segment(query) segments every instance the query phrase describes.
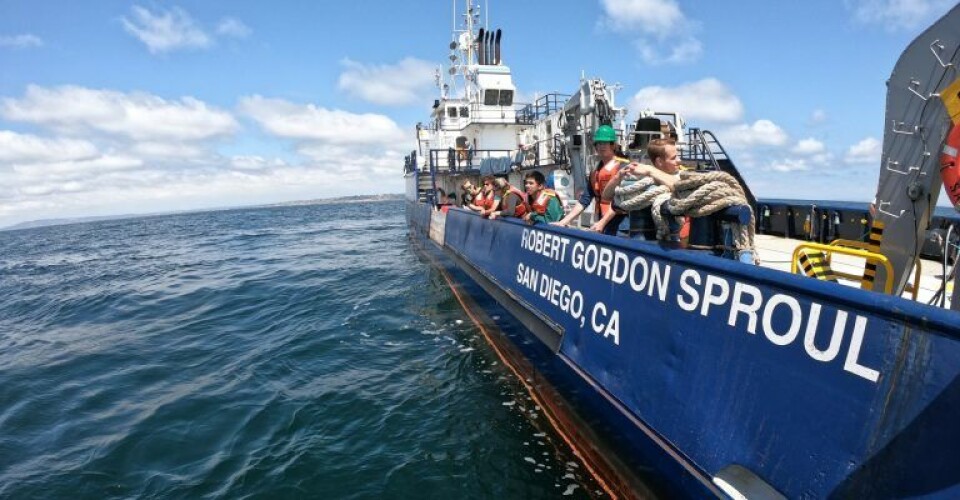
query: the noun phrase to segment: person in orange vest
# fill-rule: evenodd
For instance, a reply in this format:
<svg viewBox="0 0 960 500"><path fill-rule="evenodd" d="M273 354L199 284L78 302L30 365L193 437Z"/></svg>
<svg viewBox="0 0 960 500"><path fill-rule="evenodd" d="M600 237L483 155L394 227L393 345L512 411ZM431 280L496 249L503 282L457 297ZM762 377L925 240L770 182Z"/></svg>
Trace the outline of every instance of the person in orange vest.
<svg viewBox="0 0 960 500"><path fill-rule="evenodd" d="M591 225L589 229L606 234L615 235L625 215L614 208L611 202L602 199L602 194L606 186L629 161L616 156L616 131L609 125L601 125L594 134L593 139L594 147L599 158L599 162L595 169L588 175L586 188L581 195L576 205L568 215L553 225L567 226L577 217L593 202L595 206L595 213L598 220Z"/></svg>
<svg viewBox="0 0 960 500"><path fill-rule="evenodd" d="M490 220L499 217L513 217L522 218L529 210L526 193L509 184L507 179L500 177L495 180L496 189L499 195L497 199L497 205L494 210L489 215Z"/></svg>
<svg viewBox="0 0 960 500"><path fill-rule="evenodd" d="M528 197L530 201L530 212L524 215L523 219L531 223L540 222L552 222L559 221L563 215L563 209L559 197L555 191L544 187L545 181L543 174L537 171L533 171L525 176L525 186Z"/></svg>
<svg viewBox="0 0 960 500"><path fill-rule="evenodd" d="M481 178L482 186L480 192L475 197L471 209L475 210L480 213L481 216L485 216L484 212L492 206L494 201L493 182L493 176L485 176Z"/></svg>

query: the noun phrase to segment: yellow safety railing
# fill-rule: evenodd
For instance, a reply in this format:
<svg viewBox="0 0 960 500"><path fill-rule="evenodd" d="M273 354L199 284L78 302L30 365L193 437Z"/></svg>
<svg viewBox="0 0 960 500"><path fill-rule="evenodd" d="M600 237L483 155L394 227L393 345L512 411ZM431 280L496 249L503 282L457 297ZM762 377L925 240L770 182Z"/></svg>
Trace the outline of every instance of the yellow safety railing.
<svg viewBox="0 0 960 500"><path fill-rule="evenodd" d="M882 265L886 271L884 287L885 294L892 294L893 287L893 283L891 279L893 275L893 267L889 260L881 254L858 248L851 248L844 246L831 244L829 245L810 242L806 242L798 245L794 250L791 261L791 273L797 274L799 256L801 251L807 249L821 252L826 254L828 263L833 254L839 254L863 258L868 262L876 262ZM863 276L857 276L839 272L833 270L835 275L849 279L857 280L861 280Z"/></svg>
<svg viewBox="0 0 960 500"><path fill-rule="evenodd" d="M856 248L873 253L871 254L882 256L882 254L870 251L877 246L872 243L852 240L838 239L830 243L831 246L849 247ZM921 274L921 263L920 259L916 259L914 269L914 278L913 283L907 283L907 291L911 293L912 300L916 300L919 292L919 282ZM834 270L834 274L840 277L852 280L861 280L862 276L845 273ZM827 259L829 263L829 254Z"/></svg>

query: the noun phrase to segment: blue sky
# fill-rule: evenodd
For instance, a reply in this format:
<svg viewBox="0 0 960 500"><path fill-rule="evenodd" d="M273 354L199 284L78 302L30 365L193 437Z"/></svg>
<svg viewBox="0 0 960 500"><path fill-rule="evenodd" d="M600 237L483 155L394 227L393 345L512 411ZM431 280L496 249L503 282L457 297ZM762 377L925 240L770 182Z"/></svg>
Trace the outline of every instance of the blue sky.
<svg viewBox="0 0 960 500"><path fill-rule="evenodd" d="M73 2L6 0L0 6L0 226L41 218L150 212L254 204L343 195L403 191L402 156L414 147L413 124L426 119L434 95L433 70L447 58L453 1L274 2L236 1L131 2L121 1ZM618 103L629 107L631 119L643 108L680 110L691 124L717 133L757 196L868 201L875 191L883 130L884 83L903 47L955 3L936 0L844 0L705 2L670 0L592 0L536 2L489 0L490 27L504 29L503 62L512 68L520 99L551 91L573 92L582 73L622 84Z"/></svg>

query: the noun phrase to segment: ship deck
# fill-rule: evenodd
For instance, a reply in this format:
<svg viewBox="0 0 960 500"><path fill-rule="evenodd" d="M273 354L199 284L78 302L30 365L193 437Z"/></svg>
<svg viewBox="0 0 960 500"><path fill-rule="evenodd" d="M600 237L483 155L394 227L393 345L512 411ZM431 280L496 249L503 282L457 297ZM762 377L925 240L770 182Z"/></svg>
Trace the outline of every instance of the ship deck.
<svg viewBox="0 0 960 500"><path fill-rule="evenodd" d="M757 234L755 238L755 244L763 267L790 272L792 254L796 246L806 241L777 236ZM921 259L921 271L917 301L925 303L929 302L941 286L942 262L933 260ZM863 273L865 263L864 259L845 255L835 255L832 260L831 265L832 269L849 274L859 275ZM859 288L861 284L859 280L852 280L841 278L837 280L843 285ZM952 287L948 288L947 304L949 305ZM912 298L911 292L905 292L902 296L908 299ZM877 283L876 288L882 290L882 284Z"/></svg>

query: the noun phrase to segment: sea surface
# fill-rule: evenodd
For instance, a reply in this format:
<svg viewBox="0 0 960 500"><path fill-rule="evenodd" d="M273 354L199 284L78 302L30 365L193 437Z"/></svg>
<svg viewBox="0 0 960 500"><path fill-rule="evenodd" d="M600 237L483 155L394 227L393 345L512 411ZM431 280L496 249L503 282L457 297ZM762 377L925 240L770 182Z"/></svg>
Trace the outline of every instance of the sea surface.
<svg viewBox="0 0 960 500"><path fill-rule="evenodd" d="M579 498L600 496L582 464L560 443L537 408L469 320L439 274L418 258L407 234L402 202L295 206L217 211L86 223L0 232L0 498Z"/></svg>

